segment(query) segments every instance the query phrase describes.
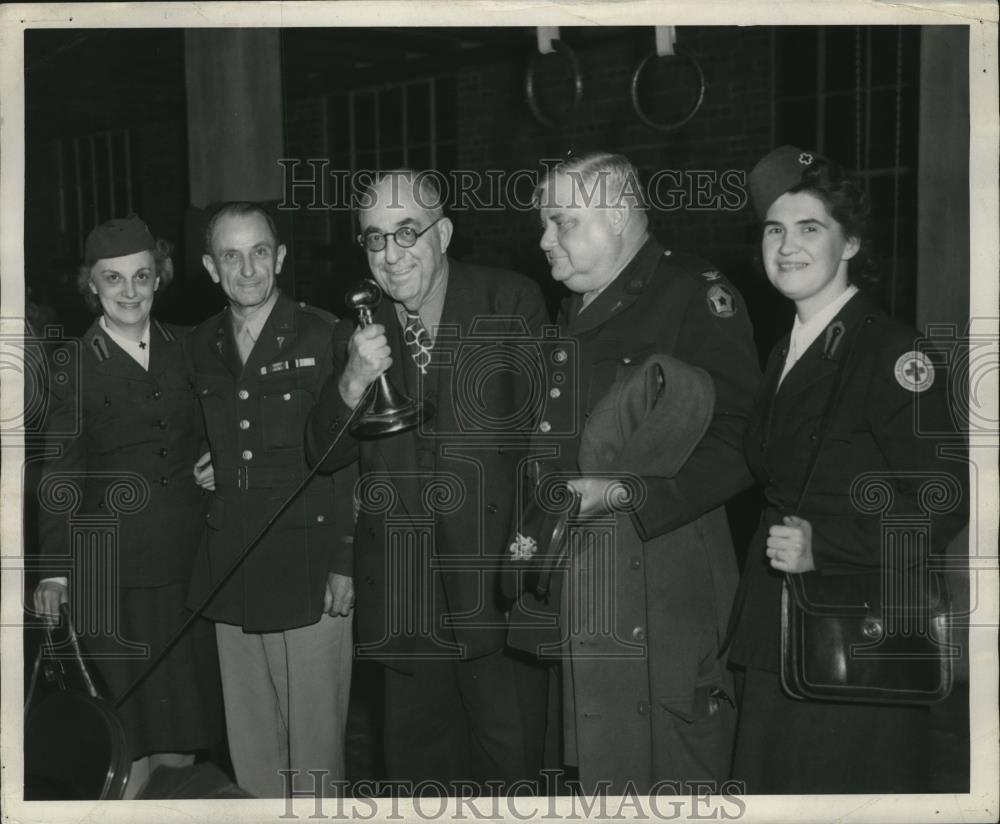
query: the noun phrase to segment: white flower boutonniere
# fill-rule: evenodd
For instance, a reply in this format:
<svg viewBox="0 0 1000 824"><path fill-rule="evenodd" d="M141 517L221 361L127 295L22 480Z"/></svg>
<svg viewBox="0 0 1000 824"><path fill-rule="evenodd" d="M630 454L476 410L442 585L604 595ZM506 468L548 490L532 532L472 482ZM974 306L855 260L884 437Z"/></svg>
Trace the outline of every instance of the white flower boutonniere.
<svg viewBox="0 0 1000 824"><path fill-rule="evenodd" d="M511 554L511 559L515 561L524 560L530 560L537 552L537 543L533 538L517 533L514 540L509 546L509 550Z"/></svg>

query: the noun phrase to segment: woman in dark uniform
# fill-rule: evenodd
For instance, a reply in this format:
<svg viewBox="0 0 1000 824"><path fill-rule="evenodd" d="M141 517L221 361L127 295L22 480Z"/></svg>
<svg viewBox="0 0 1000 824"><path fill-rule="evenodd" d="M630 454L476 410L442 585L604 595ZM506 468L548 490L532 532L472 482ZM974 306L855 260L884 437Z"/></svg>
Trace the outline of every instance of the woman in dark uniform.
<svg viewBox="0 0 1000 824"><path fill-rule="evenodd" d="M793 330L772 352L745 439L748 463L765 490L767 507L748 554L742 589L736 603L736 626L729 660L745 674L733 773L750 794L926 792L928 776L927 707L800 701L784 693L780 681L780 601L783 576L815 572L821 575L879 570L882 564L881 513L863 514L852 496L852 484L866 472L887 480L892 511L927 517L918 490L929 479L951 476L949 511L932 518L931 551L939 554L963 524L967 464L938 457L936 438L916 435L915 404L928 431L941 432L948 418L945 377L916 345L917 333L891 319L855 284L865 267L868 198L846 172L825 158L786 145L767 155L748 178L753 205L764 225L761 249L764 268L771 285L796 304ZM840 372L837 400L824 427L821 423ZM810 479L806 482L813 451L819 449Z"/></svg>
<svg viewBox="0 0 1000 824"><path fill-rule="evenodd" d="M189 384L178 329L149 318L155 295L169 284L172 274L168 243L155 239L138 216L98 225L87 238L79 285L92 309L102 312L72 352L77 362L60 371L74 378L51 386L50 433L80 432L60 443L61 455L46 462L39 491L41 551L53 576L40 582L35 593L35 609L52 619L62 603L77 599L85 602L72 605L85 651L112 701L125 691L187 617L184 602L188 579L205 520L203 494L191 472L195 463L207 464L207 455L199 457L202 427L198 405ZM183 766L193 762L195 751L214 746L221 736L221 702L214 636L210 622L198 619L153 673L119 708L133 762L125 797L133 797L156 765Z"/></svg>

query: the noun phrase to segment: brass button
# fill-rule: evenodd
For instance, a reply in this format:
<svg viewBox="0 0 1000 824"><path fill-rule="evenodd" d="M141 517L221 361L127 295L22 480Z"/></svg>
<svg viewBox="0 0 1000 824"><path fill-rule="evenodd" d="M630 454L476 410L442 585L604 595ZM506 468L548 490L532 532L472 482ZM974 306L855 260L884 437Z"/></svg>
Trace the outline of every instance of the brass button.
<svg viewBox="0 0 1000 824"><path fill-rule="evenodd" d="M317 523L321 523L325 522L325 516L321 514L316 516L316 521Z"/></svg>
<svg viewBox="0 0 1000 824"><path fill-rule="evenodd" d="M646 634L643 626L638 626L633 629L631 634L633 639L638 642L642 642L646 639Z"/></svg>
<svg viewBox="0 0 1000 824"><path fill-rule="evenodd" d="M547 433L552 429L551 425L548 421L544 421L539 424L539 430L543 433Z"/></svg>
<svg viewBox="0 0 1000 824"><path fill-rule="evenodd" d="M161 458L163 458L167 456L167 452L166 448L161 448L158 453Z"/></svg>
<svg viewBox="0 0 1000 824"><path fill-rule="evenodd" d="M565 363L568 359L568 355L566 351L562 349L558 349L553 353L552 357L555 362L559 364Z"/></svg>
<svg viewBox="0 0 1000 824"><path fill-rule="evenodd" d="M630 356L626 356L622 358L622 363L626 365L627 365L631 364L632 360Z"/></svg>
<svg viewBox="0 0 1000 824"><path fill-rule="evenodd" d="M242 430L246 430L250 428L250 423L248 419L243 419L239 421L239 428Z"/></svg>
<svg viewBox="0 0 1000 824"><path fill-rule="evenodd" d="M253 454L251 450L247 449L248 450L243 450L241 454L243 459L248 461L253 458Z"/></svg>
<svg viewBox="0 0 1000 824"><path fill-rule="evenodd" d="M241 389L238 393L239 399L243 400L247 400L249 397L249 393L246 389Z"/></svg>
<svg viewBox="0 0 1000 824"><path fill-rule="evenodd" d="M641 567L641 559L637 556L631 556L629 563L631 569L636 570Z"/></svg>
<svg viewBox="0 0 1000 824"><path fill-rule="evenodd" d="M157 400L161 398L161 393L158 389L154 389L152 393L152 398Z"/></svg>
<svg viewBox="0 0 1000 824"><path fill-rule="evenodd" d="M291 393L290 393L285 392L282 396L283 400L287 401L291 400Z"/></svg>
<svg viewBox="0 0 1000 824"><path fill-rule="evenodd" d="M650 706L648 702L644 701L639 701L636 708L638 713L639 714L644 716L649 714Z"/></svg>
<svg viewBox="0 0 1000 824"><path fill-rule="evenodd" d="M551 398L556 399L561 396L561 390L557 388L554 388L550 390L549 394Z"/></svg>
<svg viewBox="0 0 1000 824"><path fill-rule="evenodd" d="M158 428L162 429L160 430L164 430L167 428L167 424L165 420L160 420L157 424Z"/></svg>
<svg viewBox="0 0 1000 824"><path fill-rule="evenodd" d="M164 476L159 479L159 483L163 486L164 486L168 485L168 478Z"/></svg>

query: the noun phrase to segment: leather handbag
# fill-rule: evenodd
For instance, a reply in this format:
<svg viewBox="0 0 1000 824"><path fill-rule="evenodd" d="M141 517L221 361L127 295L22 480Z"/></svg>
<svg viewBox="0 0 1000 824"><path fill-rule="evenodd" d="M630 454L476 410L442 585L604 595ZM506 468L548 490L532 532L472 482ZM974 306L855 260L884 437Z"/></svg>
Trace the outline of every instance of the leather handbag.
<svg viewBox="0 0 1000 824"><path fill-rule="evenodd" d="M92 675L85 665L67 607L60 607L60 624L55 627L46 627L46 636L38 652L27 695L24 734L24 796L26 800L116 800L122 797L130 774L131 760L122 722L112 706L101 694ZM36 698L39 674L55 688Z"/></svg>
<svg viewBox="0 0 1000 824"><path fill-rule="evenodd" d="M942 700L951 692L953 677L952 661L957 649L952 641L949 594L943 575L915 568L903 571L881 570L860 574L820 575L815 572L784 576L781 606L781 685L793 697L810 700L900 704L929 704Z"/></svg>
<svg viewBox="0 0 1000 824"><path fill-rule="evenodd" d="M887 567L843 574L797 573L784 575L781 600L781 682L784 690L794 699L885 704L929 704L942 700L952 691L953 661L958 649L952 642L949 593L944 577L922 564L906 568ZM809 461L795 511L801 509L838 397L842 379L855 348L853 340L837 372L821 420L820 434Z"/></svg>

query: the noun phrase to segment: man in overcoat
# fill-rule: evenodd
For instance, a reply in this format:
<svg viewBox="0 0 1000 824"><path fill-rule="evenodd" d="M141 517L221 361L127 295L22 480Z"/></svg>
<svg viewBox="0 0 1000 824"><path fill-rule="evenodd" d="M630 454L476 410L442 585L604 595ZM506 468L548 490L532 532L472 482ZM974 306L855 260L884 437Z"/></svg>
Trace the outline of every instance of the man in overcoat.
<svg viewBox="0 0 1000 824"><path fill-rule="evenodd" d="M353 331L342 323L334 332L334 368L311 414L306 434L310 460L318 460L376 378L386 370L391 384L412 397L426 400L435 409L417 428L362 441L346 433L325 465L331 469L359 459L361 476L356 494L355 579L357 590L357 655L385 664L385 759L390 779L410 781L512 782L534 777L539 767L544 718L544 673L516 659L505 647L505 608L498 587L498 566L512 525L515 476L537 417L537 370L522 365L538 362L539 335L547 314L538 285L518 274L461 263L446 256L454 225L443 211L439 193L428 175L402 170L386 173L366 191L357 217L372 274L386 296L374 312L374 324Z"/></svg>
<svg viewBox="0 0 1000 824"><path fill-rule="evenodd" d="M308 770L323 770L324 780L344 779L344 738L352 664L351 645L353 593L350 552L352 478L316 477L306 486L210 602L205 612L216 624L230 752L239 785L258 797L284 797L289 790L313 787ZM305 420L332 366L332 337L338 321L332 315L290 299L278 290L277 281L286 253L270 215L255 203L230 203L217 210L207 226L204 266L229 299L227 308L199 325L186 341L193 382L202 407L214 471L214 494L208 513L206 539L197 558L189 597L193 607L226 575L236 558L308 472L302 435Z"/></svg>
<svg viewBox="0 0 1000 824"><path fill-rule="evenodd" d="M554 588L544 600L525 592L512 615L511 643L546 658L562 657L565 756L589 789L607 780L610 792L650 792L657 782L671 782L677 792L696 791L697 782L713 782L717 789L728 775L735 716L733 689L719 653L737 580L737 564L723 504L752 483L742 455L742 432L760 376L749 318L739 293L712 265L694 256L670 251L649 235L635 168L622 155L594 154L564 161L544 178L536 195L543 227L542 244L554 278L572 291L560 313L561 330L576 343L570 350L578 371L577 391L552 404L552 432L568 431L559 418L580 421L573 436L549 439L558 452L555 463L582 497L580 519L569 533L569 563L566 575L553 574ZM580 438L595 407L613 387L653 357L666 355L709 374L715 402L707 429L680 468L661 477L620 468L618 474L581 475Z"/></svg>

